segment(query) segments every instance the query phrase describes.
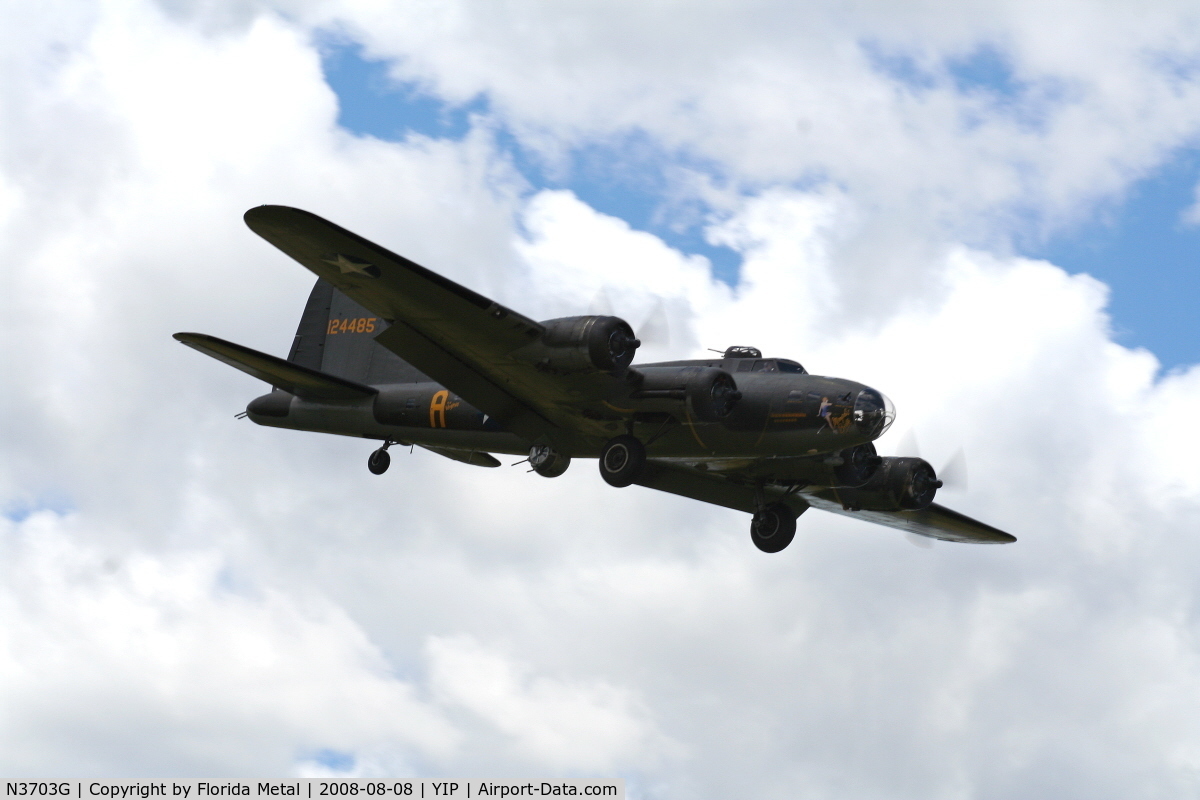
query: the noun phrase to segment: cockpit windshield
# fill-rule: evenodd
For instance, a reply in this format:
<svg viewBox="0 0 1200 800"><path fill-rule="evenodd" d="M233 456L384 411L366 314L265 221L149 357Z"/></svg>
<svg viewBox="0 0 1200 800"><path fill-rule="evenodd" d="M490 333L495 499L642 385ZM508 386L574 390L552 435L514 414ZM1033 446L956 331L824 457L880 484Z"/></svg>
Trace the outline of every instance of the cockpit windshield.
<svg viewBox="0 0 1200 800"><path fill-rule="evenodd" d="M777 359L778 370L783 373L807 374L803 366L796 362L785 359Z"/></svg>
<svg viewBox="0 0 1200 800"><path fill-rule="evenodd" d="M874 438L880 437L890 426L896 417L894 405L886 396L872 389L867 388L860 391L854 405L853 414L854 424L859 431Z"/></svg>

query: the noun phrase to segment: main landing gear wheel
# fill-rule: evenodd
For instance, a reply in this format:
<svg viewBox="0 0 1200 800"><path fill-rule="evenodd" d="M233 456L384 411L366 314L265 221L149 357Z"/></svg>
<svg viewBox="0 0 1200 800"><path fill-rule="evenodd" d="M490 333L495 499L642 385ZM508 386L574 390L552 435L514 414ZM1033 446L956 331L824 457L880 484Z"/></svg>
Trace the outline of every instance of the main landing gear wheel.
<svg viewBox="0 0 1200 800"><path fill-rule="evenodd" d="M751 525L751 538L756 547L766 553L780 552L791 543L795 535L797 524L796 514L782 501L770 504L754 515Z"/></svg>
<svg viewBox="0 0 1200 800"><path fill-rule="evenodd" d="M383 447L371 453L368 459L368 468L370 472L376 475L381 475L386 472L390 465L390 456L387 450L387 443Z"/></svg>
<svg viewBox="0 0 1200 800"><path fill-rule="evenodd" d="M615 487L625 487L631 485L641 474L646 462L646 453L644 445L634 436L626 434L615 437L607 442L602 449L599 460L600 473L607 483Z"/></svg>

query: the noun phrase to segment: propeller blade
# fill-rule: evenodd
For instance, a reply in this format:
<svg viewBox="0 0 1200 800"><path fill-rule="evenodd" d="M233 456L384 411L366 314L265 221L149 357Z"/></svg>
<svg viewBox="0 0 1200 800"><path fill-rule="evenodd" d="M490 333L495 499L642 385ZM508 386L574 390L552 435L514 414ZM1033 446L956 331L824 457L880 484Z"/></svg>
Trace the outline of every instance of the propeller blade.
<svg viewBox="0 0 1200 800"><path fill-rule="evenodd" d="M950 459L937 472L937 477L942 483L945 488L962 491L967 491L967 464L964 449L960 447ZM896 450L897 456L919 458L920 456L915 429L909 429L899 441Z"/></svg>
<svg viewBox="0 0 1200 800"><path fill-rule="evenodd" d="M658 298L650 312L640 326L635 329L637 335L644 345L652 347L665 347L670 345L670 335L668 319L665 305L661 298Z"/></svg>
<svg viewBox="0 0 1200 800"><path fill-rule="evenodd" d="M915 429L910 428L900 440L897 446L897 450L896 455L901 457L916 458L920 457Z"/></svg>
<svg viewBox="0 0 1200 800"><path fill-rule="evenodd" d="M598 316L613 316L613 305L606 289L602 286L589 305L588 314Z"/></svg>
<svg viewBox="0 0 1200 800"><path fill-rule="evenodd" d="M936 540L930 537L920 535L909 531L904 534L907 541L911 544L922 549L933 549Z"/></svg>
<svg viewBox="0 0 1200 800"><path fill-rule="evenodd" d="M961 491L966 491L968 487L968 480L967 463L964 449L960 449L950 458L938 472L938 478L943 481L944 487Z"/></svg>

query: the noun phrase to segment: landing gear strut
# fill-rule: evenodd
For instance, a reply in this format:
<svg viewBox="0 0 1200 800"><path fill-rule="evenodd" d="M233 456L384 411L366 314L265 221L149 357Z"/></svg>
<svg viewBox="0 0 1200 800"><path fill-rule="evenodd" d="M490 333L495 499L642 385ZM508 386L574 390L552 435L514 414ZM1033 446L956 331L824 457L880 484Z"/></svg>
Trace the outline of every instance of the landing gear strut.
<svg viewBox="0 0 1200 800"><path fill-rule="evenodd" d="M612 438L604 446L599 457L599 469L604 480L613 487L624 487L633 484L641 474L646 462L646 447L633 435L625 434Z"/></svg>
<svg viewBox="0 0 1200 800"><path fill-rule="evenodd" d="M790 544L795 535L797 524L797 516L785 503L775 502L766 506L754 515L751 525L751 538L756 547L766 553L780 552Z"/></svg>
<svg viewBox="0 0 1200 800"><path fill-rule="evenodd" d="M391 460L387 449L393 443L389 440L385 440L384 444L377 450L371 453L368 459L368 468L370 472L376 475L381 475L386 472L390 465Z"/></svg>

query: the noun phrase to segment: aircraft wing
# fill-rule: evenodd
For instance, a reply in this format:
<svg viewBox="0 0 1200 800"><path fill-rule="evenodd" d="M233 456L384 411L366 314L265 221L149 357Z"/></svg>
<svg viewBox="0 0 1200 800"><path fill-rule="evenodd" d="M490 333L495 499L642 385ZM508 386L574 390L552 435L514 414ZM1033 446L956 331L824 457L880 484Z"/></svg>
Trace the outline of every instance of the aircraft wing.
<svg viewBox="0 0 1200 800"><path fill-rule="evenodd" d="M246 224L256 233L369 310L392 323L376 340L424 373L444 385L518 435L531 441L545 439L566 453L593 450L614 433L593 415L584 416L581 402L606 396L606 382L618 380L608 375L551 376L512 356L513 352L540 337L544 326L440 275L309 212L282 206L260 206L245 213Z"/></svg>
<svg viewBox="0 0 1200 800"><path fill-rule="evenodd" d="M763 499L767 502L783 501L798 514L812 507L937 539L961 543L1008 543L1017 541L1014 536L935 503L922 510L882 511L847 510L831 496L831 490L807 491L791 494L782 488L767 486L763 490ZM754 514L757 503L755 488L752 484L680 464L652 460L647 463L645 473L636 483L646 487Z"/></svg>
<svg viewBox="0 0 1200 800"><path fill-rule="evenodd" d="M832 497L833 490L825 489L813 493L801 492L809 503L816 508L940 540L962 543L1003 544L1017 541L1014 536L958 512L935 503L924 509L891 511L848 510Z"/></svg>

